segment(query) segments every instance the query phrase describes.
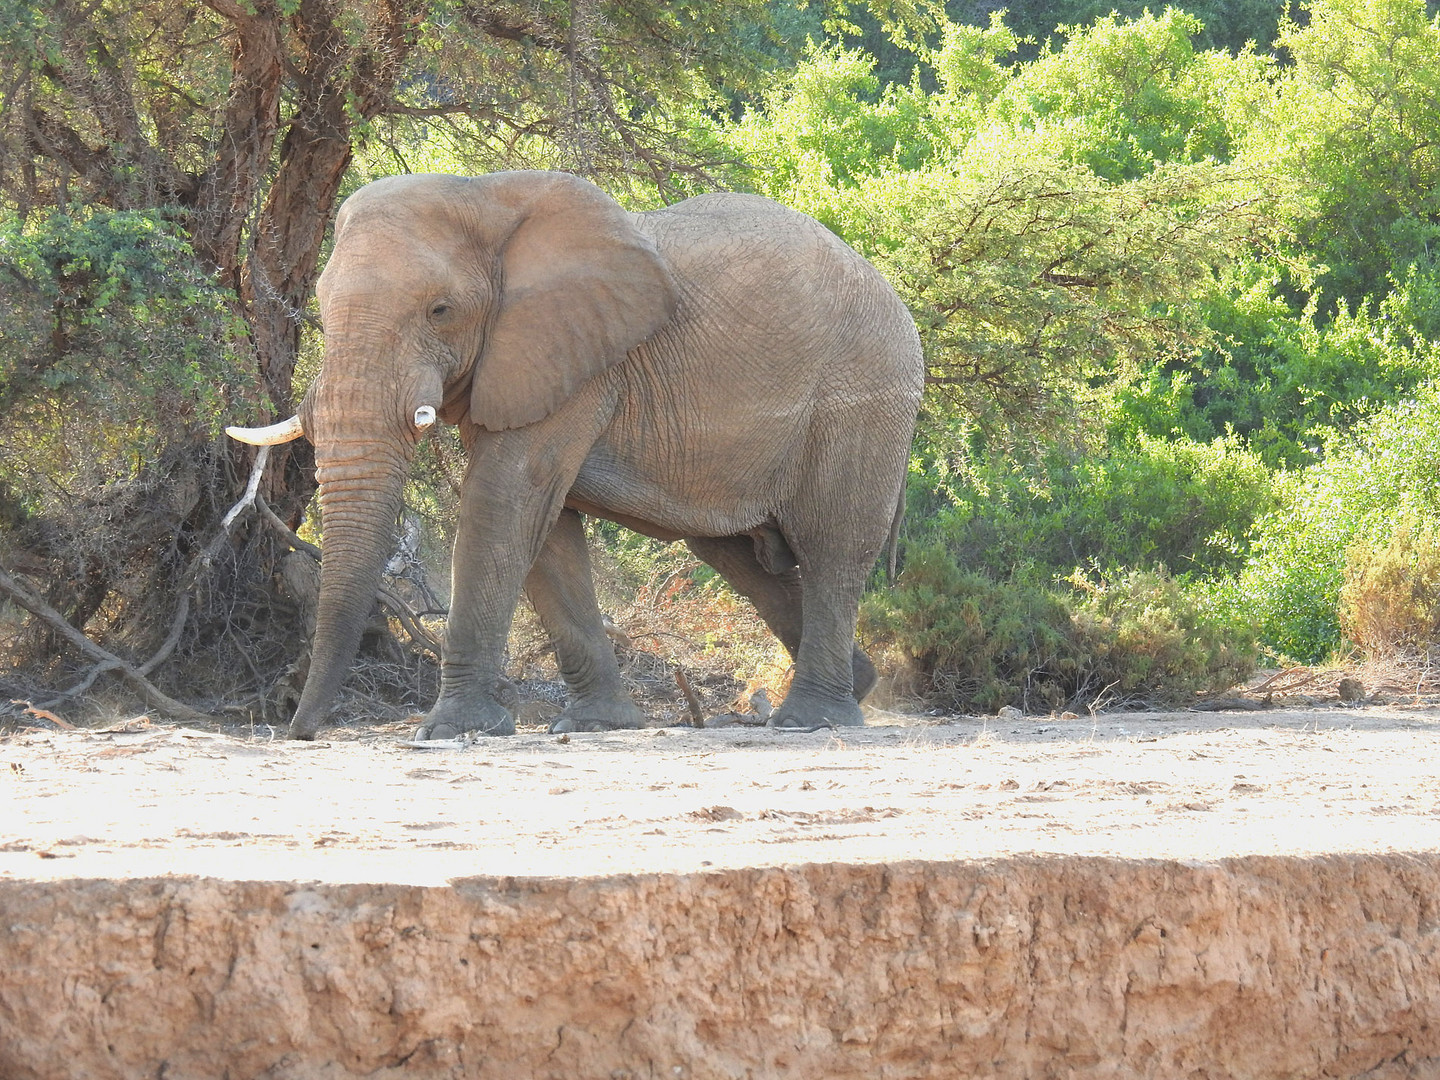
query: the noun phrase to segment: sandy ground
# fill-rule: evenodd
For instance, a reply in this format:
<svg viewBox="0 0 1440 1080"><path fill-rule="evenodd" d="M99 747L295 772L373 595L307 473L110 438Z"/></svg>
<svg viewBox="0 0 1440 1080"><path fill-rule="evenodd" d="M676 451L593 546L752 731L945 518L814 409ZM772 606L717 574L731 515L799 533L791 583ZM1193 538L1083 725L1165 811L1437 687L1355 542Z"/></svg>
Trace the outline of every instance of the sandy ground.
<svg viewBox="0 0 1440 1080"><path fill-rule="evenodd" d="M846 862L990 859L1020 854L1103 855L1202 862L1237 855L1440 851L1440 707L1387 705L1232 712L1121 713L1076 719L932 718L876 712L865 729L795 733L758 728L703 730L676 728L558 737L537 729L460 748L411 749L402 730L334 731L317 744L288 743L269 730L235 736L132 721L127 730L19 731L0 740L0 879L33 880L192 874L226 879L435 884L476 875L587 876Z"/></svg>

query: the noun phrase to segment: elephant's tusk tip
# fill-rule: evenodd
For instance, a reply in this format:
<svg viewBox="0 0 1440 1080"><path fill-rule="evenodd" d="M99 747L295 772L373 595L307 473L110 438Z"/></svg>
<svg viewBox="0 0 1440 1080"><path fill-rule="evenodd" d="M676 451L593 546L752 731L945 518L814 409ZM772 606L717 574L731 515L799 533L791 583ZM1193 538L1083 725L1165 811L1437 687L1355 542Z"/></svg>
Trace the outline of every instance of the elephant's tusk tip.
<svg viewBox="0 0 1440 1080"><path fill-rule="evenodd" d="M226 434L238 441L253 445L273 445L292 441L301 437L304 433L298 416L293 416L287 420L259 428L249 428L237 426L226 426Z"/></svg>
<svg viewBox="0 0 1440 1080"><path fill-rule="evenodd" d="M428 404L417 408L414 413L413 420L414 426L420 429L424 429L431 426L436 422L437 416L436 409Z"/></svg>

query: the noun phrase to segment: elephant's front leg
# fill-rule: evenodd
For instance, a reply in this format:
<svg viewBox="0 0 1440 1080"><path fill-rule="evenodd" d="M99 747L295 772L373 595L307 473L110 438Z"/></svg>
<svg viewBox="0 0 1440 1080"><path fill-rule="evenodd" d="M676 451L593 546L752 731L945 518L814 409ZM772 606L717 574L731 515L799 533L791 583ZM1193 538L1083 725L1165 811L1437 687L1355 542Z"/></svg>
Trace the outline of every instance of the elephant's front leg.
<svg viewBox="0 0 1440 1080"><path fill-rule="evenodd" d="M524 581L543 546L588 446L551 429L551 439L536 425L527 430L479 435L466 475L452 565L452 595L443 656L439 699L416 732L416 739L453 738L468 732L502 735L515 733L514 717L496 698L508 635Z"/></svg>
<svg viewBox="0 0 1440 1080"><path fill-rule="evenodd" d="M589 555L580 514L563 509L525 583L526 592L555 647L557 660L571 696L566 708L550 729L555 732L590 731L642 727L644 717L623 686L613 647L605 633L591 578Z"/></svg>

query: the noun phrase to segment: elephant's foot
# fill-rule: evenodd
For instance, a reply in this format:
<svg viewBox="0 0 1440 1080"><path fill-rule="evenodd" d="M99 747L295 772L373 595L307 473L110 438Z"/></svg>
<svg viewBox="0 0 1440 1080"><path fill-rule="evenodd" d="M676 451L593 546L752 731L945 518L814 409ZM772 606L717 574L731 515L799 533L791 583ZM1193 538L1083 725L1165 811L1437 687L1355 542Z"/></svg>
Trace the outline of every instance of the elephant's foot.
<svg viewBox="0 0 1440 1080"><path fill-rule="evenodd" d="M516 729L513 717L507 709L493 701L450 698L440 700L428 713L414 735L415 741L454 739L471 732L489 735L513 735Z"/></svg>
<svg viewBox="0 0 1440 1080"><path fill-rule="evenodd" d="M572 701L552 723L549 729L551 733L592 732L640 728L644 726L644 716L637 706L627 697L622 699L593 699Z"/></svg>
<svg viewBox="0 0 1440 1080"><path fill-rule="evenodd" d="M878 673L874 665L866 653L857 646L853 646L852 659L852 665L854 692L856 702L862 702L875 686L878 680Z"/></svg>
<svg viewBox="0 0 1440 1080"><path fill-rule="evenodd" d="M793 688L769 720L769 726L780 728L808 728L864 726L863 713L854 698L849 696L841 697L828 696Z"/></svg>

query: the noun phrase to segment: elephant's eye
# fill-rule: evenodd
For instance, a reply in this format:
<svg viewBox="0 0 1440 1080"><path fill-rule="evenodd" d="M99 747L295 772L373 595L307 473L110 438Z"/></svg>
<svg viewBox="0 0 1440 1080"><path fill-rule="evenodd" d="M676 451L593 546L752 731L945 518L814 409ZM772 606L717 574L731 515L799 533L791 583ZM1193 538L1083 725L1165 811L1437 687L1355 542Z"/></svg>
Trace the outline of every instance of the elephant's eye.
<svg viewBox="0 0 1440 1080"><path fill-rule="evenodd" d="M448 313L449 309L449 305L445 303L436 303L431 309L430 313L432 317L442 317Z"/></svg>

